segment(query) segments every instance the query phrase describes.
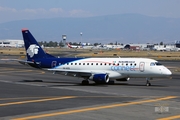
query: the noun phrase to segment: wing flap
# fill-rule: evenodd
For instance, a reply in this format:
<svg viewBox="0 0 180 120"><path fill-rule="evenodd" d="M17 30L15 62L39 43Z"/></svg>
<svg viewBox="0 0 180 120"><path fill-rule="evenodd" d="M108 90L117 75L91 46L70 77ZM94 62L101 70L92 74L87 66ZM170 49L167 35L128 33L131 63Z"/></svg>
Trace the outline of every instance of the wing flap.
<svg viewBox="0 0 180 120"><path fill-rule="evenodd" d="M93 73L91 71L87 70L74 70L60 69L49 69L47 70L51 71L56 74L61 74L70 76L79 77L84 77L82 78L90 77Z"/></svg>
<svg viewBox="0 0 180 120"><path fill-rule="evenodd" d="M59 69L51 68L53 69L48 69L48 70L53 72L53 73L57 74L57 73L65 75L77 77L81 77L86 78L91 76L95 74L98 74L103 73L101 74L106 73L108 72L104 72L95 70L90 71L92 70L77 70L63 69Z"/></svg>

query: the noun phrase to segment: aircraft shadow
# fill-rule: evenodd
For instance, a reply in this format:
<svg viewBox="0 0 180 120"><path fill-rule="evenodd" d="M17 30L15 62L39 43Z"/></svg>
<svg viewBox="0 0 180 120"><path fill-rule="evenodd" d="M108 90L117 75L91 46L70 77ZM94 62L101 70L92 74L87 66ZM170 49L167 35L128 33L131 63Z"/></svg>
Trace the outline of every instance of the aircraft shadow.
<svg viewBox="0 0 180 120"><path fill-rule="evenodd" d="M35 82L42 83L40 82L45 83L54 84L56 85L48 85L48 87L52 87L65 86L95 86L106 87L110 85L114 86L112 85L121 86L142 86L142 87L147 85L143 84L139 84L125 83L121 83L107 84L101 84L91 83L87 85L83 85L80 83L68 81L45 81L37 79L38 80L23 80L18 82ZM147 87L167 87L169 86L161 85L157 85L153 84L150 86Z"/></svg>
<svg viewBox="0 0 180 120"><path fill-rule="evenodd" d="M101 87L106 86L108 85L106 84L99 84L91 83L87 85L83 85L80 83L68 81L60 81L56 82L54 81L50 81L36 80L23 80L18 82L31 82L44 83L55 84L57 85L48 85L48 87L63 86L103 86Z"/></svg>

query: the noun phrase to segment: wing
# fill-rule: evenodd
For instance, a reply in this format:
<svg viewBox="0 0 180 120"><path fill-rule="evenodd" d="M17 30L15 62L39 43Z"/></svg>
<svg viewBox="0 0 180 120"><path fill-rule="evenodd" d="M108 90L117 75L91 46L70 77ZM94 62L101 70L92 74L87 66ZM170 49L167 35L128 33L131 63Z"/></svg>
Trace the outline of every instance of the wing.
<svg viewBox="0 0 180 120"><path fill-rule="evenodd" d="M88 70L75 70L61 69L48 69L49 71L53 71L53 73L56 73L70 76L79 77L87 78L91 76L92 76L93 72L92 74L92 71Z"/></svg>
<svg viewBox="0 0 180 120"><path fill-rule="evenodd" d="M56 73L59 74L57 73L64 75L77 77L88 78L96 74L105 74L109 75L110 79L113 78L118 78L122 76L120 73L113 71L105 70L107 71L101 70L77 70L65 69L61 69L51 68L53 69L48 69L48 70L53 72L55 75Z"/></svg>
<svg viewBox="0 0 180 120"><path fill-rule="evenodd" d="M88 70L76 70L62 69L57 69L51 68L53 69L48 69L49 71L53 71L54 74L58 73L61 74L71 76L77 77L88 78L93 75L95 74L106 73L106 72L99 71L95 70L97 71L92 70L94 71Z"/></svg>

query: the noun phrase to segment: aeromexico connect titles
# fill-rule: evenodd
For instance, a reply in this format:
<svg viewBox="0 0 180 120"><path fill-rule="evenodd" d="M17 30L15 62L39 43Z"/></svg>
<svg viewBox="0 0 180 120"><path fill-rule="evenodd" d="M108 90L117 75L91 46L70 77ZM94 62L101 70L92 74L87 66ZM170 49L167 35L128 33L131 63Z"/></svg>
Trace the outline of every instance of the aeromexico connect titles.
<svg viewBox="0 0 180 120"><path fill-rule="evenodd" d="M84 79L81 84L89 84L89 80L91 80L95 82L96 83L114 83L114 80L121 81L126 81L130 79L131 78L137 78L142 77L146 78L146 84L147 86L151 85L149 81L151 78L168 76L172 74L171 71L157 61L152 59L144 58L57 58L49 54L45 53L28 29L22 29L22 33L25 45L25 47L27 55L27 61L19 61L19 62L28 64L33 67L45 70L52 71L55 75L55 73L59 73L65 75L84 78Z"/></svg>

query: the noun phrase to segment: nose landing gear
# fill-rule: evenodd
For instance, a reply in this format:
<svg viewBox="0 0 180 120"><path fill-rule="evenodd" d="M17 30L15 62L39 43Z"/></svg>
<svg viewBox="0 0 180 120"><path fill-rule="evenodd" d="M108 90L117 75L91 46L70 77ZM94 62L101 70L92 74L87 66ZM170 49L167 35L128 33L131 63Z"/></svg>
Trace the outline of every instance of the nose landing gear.
<svg viewBox="0 0 180 120"><path fill-rule="evenodd" d="M152 78L146 78L146 82L147 80L146 85L147 86L151 86L151 84L149 80Z"/></svg>

